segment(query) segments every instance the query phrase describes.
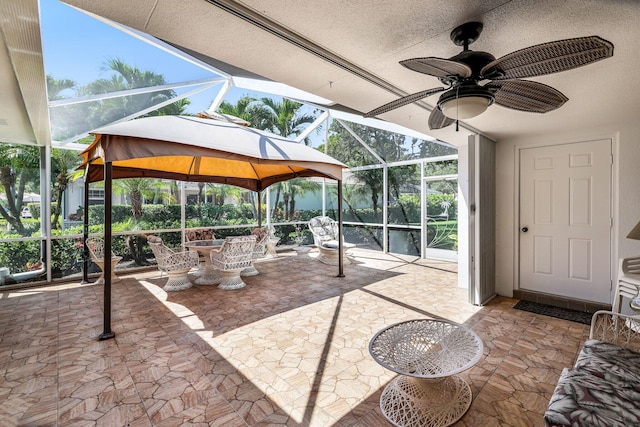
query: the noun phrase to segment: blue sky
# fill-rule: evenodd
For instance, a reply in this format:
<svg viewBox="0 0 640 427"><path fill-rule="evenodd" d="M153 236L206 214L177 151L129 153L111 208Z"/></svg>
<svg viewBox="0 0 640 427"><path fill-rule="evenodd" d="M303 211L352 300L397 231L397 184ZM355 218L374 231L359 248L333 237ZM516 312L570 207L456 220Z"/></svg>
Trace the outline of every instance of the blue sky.
<svg viewBox="0 0 640 427"><path fill-rule="evenodd" d="M111 74L106 68L106 62L110 59L120 59L125 63L145 71L151 71L163 75L167 83L175 83L217 77L217 75L139 40L56 0L41 0L41 17L42 39L46 73L56 79L69 79L74 81L77 86L82 86L101 78L110 78ZM188 98L191 103L186 109L188 113L194 114L208 109L219 89L215 87ZM246 89L231 88L225 100L234 105L240 97L244 96L281 98L263 93L253 92ZM312 145L316 146L324 140L323 135L313 132L311 136ZM311 114L312 107L305 107L301 112ZM193 88L175 90L178 94Z"/></svg>
<svg viewBox="0 0 640 427"><path fill-rule="evenodd" d="M106 61L113 58L120 59L131 66L135 66L144 71L152 71L163 75L167 83L180 82L215 77L212 73L184 61L170 54L155 48L135 38L113 28L89 16L55 0L41 0L42 36L46 73L57 79L69 79L75 81L77 85L81 86L100 78L110 78L110 73L104 69ZM187 108L188 112L195 113L207 109L218 91L213 88L189 98L191 105ZM233 103L243 95L267 96L263 94L252 93L245 89L232 88L226 99Z"/></svg>

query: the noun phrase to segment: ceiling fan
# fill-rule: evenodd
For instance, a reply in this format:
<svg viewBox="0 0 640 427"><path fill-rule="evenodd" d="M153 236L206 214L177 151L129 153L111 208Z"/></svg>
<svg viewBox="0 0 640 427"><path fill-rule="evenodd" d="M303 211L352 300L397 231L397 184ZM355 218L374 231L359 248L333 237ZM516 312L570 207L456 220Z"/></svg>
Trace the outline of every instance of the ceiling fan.
<svg viewBox="0 0 640 427"><path fill-rule="evenodd" d="M414 58L400 61L401 65L411 70L436 77L446 86L428 89L400 98L366 113L364 117L372 117L417 101L443 91L429 118L429 129L440 129L460 120L472 118L482 113L493 103L509 108L527 112L545 113L561 107L568 99L564 94L545 84L521 79L569 70L613 56L614 45L598 36L574 38L539 44L510 53L497 59L489 53L469 50L469 45L477 40L483 29L483 24L479 22L469 22L456 27L449 35L454 44L463 47L463 51L448 59L433 57Z"/></svg>

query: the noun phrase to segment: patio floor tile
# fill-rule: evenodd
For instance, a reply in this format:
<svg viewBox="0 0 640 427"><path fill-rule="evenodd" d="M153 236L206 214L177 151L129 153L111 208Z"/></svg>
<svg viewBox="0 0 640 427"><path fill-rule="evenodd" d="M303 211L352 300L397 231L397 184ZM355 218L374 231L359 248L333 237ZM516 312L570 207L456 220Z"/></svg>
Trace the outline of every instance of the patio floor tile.
<svg viewBox="0 0 640 427"><path fill-rule="evenodd" d="M247 288L225 292L213 286L198 286L179 292L167 293L161 289L167 279L154 270L125 277L112 288L112 327L116 339L98 342L97 337L103 330L103 287L98 285L62 284L23 290L0 290L0 426L63 426L305 426L372 427L389 425L379 409L380 393L395 374L376 363L368 353L369 340L378 330L392 323L418 318L444 318L463 324L475 331L484 342L484 353L477 365L460 375L470 384L474 398L470 409L456 426L543 426L542 416L563 367L571 366L589 331L587 326L512 309L517 300L497 296L483 308L467 304L467 290L457 288L456 264L356 249L342 279L337 277L337 267L319 263L314 252L308 254L282 253L276 258L255 262L260 275L246 278Z"/></svg>

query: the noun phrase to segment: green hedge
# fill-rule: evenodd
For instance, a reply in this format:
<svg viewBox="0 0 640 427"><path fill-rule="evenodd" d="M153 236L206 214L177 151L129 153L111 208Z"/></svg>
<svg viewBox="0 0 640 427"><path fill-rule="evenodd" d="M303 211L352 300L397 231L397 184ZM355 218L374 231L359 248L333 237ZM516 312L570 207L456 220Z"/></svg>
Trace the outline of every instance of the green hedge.
<svg viewBox="0 0 640 427"><path fill-rule="evenodd" d="M177 204L164 205L143 205L141 222L133 222L130 205L113 205L113 233L125 231L140 230L141 234L147 234L144 230L180 228L181 205ZM206 205L198 206L186 205L187 228L204 226L237 225L255 223L252 206L248 204L218 206ZM0 242L0 265L9 267L13 271L24 271L27 264L41 260L41 241L24 242ZM78 269L82 258L82 247L80 239L55 239L52 244L52 267L54 273L67 274ZM389 208L389 219L392 224L420 223L420 207L419 196L409 195L400 198L399 205ZM345 226L344 231L346 241L381 250L382 238L382 227L354 226ZM432 241L438 235L436 248L457 249L456 220L450 221L437 221L430 223L428 241ZM305 224L297 229L294 224L276 227L276 235L281 238L280 245L292 245L297 231L304 231L304 244L310 244L314 241ZM343 216L344 221L374 223L381 223L381 210L375 212L371 209L359 209L352 211L346 209ZM428 197L429 212L442 212L441 202L450 203L449 217L455 219L457 215L457 204L452 194L433 194ZM104 234L104 205L91 205L89 209L89 234ZM395 233L394 238L402 238L405 242L394 242L394 247L404 247L407 253L414 253L419 246L419 230L405 233ZM113 251L126 261L131 259L127 242L128 236L114 236L112 243ZM30 208L36 219L24 219L23 223L33 236L40 236L39 205L33 203ZM177 232L159 234L169 247L179 248L181 244L181 234ZM249 234L252 227L217 230L215 235L221 239L229 235ZM322 210L299 210L300 221L306 222L313 217L322 215ZM54 235L83 234L82 224L62 231L55 230ZM152 253L146 244L141 247L147 257L152 258ZM15 235L0 231L0 237L20 237ZM328 210L326 214L336 219L336 210Z"/></svg>

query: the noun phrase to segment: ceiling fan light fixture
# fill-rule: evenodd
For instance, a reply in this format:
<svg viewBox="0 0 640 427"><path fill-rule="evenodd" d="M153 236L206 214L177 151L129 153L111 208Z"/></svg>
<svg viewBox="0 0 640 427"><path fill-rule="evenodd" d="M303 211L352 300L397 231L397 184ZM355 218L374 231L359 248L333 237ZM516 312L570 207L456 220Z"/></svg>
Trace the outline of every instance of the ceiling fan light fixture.
<svg viewBox="0 0 640 427"><path fill-rule="evenodd" d="M444 115L455 120L463 120L472 118L481 114L493 103L494 99L493 94L485 88L478 85L471 85L469 86L461 86L450 90L444 93L440 98L438 102L438 106Z"/></svg>
<svg viewBox="0 0 640 427"><path fill-rule="evenodd" d="M452 99L441 104L440 107L444 115L450 118L463 120L475 117L483 113L489 107L489 99L482 97L472 97L456 98Z"/></svg>

